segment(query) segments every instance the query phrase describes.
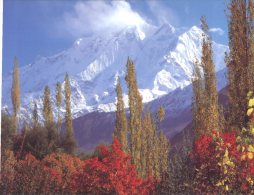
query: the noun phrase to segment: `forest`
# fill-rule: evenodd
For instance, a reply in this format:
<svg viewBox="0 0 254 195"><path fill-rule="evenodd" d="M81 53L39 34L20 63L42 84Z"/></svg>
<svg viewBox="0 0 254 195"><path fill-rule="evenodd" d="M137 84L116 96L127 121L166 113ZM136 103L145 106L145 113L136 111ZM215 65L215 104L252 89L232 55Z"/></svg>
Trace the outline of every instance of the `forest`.
<svg viewBox="0 0 254 195"><path fill-rule="evenodd" d="M192 81L193 97L189 97L192 101L192 123L183 130L180 147L173 147L161 126L165 116L165 110L161 105L156 113L151 113L148 107L143 104L138 85L134 61L128 57L126 64L125 79L128 89L128 115L124 103L122 85L122 81L118 78L115 90L117 99L115 117L115 125L112 136L112 143L108 145L98 145L93 153L80 153L75 139L72 121L71 102L71 89L69 76L67 72L64 79L63 90L60 81L56 83L54 105L51 99L49 86L45 86L43 97L43 120L39 120L37 103L33 103L34 108L31 114L31 120L19 121L20 107L20 91L18 61L14 59L12 86L11 91L12 113L3 109L1 123L1 161L0 194L117 194L121 195L134 194L154 194L158 195L175 194L254 194L254 2L250 0L231 0L227 6L228 22L229 52L225 54L225 61L227 68L228 84L226 88L227 94L227 102L223 105L219 102L212 44L212 39L209 33L209 28L205 17L201 17L200 22L203 33L201 59L196 59L193 63L194 67ZM65 114L62 118L59 109L63 102L65 106ZM53 108L57 109L56 117L53 117Z"/></svg>

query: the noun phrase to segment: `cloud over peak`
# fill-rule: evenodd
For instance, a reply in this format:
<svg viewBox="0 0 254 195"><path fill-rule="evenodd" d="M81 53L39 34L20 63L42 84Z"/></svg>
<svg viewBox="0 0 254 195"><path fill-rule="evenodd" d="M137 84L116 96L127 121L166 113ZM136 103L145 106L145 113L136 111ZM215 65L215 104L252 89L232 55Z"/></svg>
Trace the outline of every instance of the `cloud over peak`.
<svg viewBox="0 0 254 195"><path fill-rule="evenodd" d="M146 21L136 12L132 9L129 3L125 1L112 1L108 2L102 1L83 1L81 2L77 2L74 6L72 11L64 14L61 25L65 26L67 31L74 36L82 36L89 33L93 33L101 31L106 32L104 31L109 31L122 28L126 26L134 25L140 28L148 25Z"/></svg>

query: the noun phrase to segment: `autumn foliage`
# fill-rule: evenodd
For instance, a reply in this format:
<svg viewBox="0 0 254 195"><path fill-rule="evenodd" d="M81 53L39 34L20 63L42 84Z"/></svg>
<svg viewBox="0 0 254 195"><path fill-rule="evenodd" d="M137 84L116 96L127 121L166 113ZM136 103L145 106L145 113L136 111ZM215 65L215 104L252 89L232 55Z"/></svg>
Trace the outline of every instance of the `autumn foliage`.
<svg viewBox="0 0 254 195"><path fill-rule="evenodd" d="M254 149L254 145L252 144L247 145L241 140L241 136L238 135L234 132L220 134L220 133L215 131L210 135L203 135L195 141L193 150L191 154L191 157L195 166L196 173L195 174L195 182L194 186L197 187L193 190L199 193L235 193L254 193L254 165L253 161Z"/></svg>
<svg viewBox="0 0 254 195"><path fill-rule="evenodd" d="M99 146L102 153L102 160L97 157L87 160L81 171L74 174L74 186L75 192L82 193L87 193L106 194L148 194L153 188L153 180L151 179L143 180L139 178L135 170L135 166L130 164L131 159L129 155L127 155L120 149L121 147L120 143L115 139L111 147L107 148L103 146Z"/></svg>
<svg viewBox="0 0 254 195"><path fill-rule="evenodd" d="M63 153L53 153L38 161L33 155L29 154L22 160L16 160L13 152L9 151L6 152L2 166L0 193L3 194L11 194L9 193L19 194L23 193L28 194L61 194L65 193L76 194L139 194L149 194L154 188L154 181L151 177L145 180L139 178L135 170L135 166L130 163L131 157L123 152L120 144L118 140L114 140L110 147L98 146L102 154L101 158L95 157L85 160L80 160L79 158Z"/></svg>

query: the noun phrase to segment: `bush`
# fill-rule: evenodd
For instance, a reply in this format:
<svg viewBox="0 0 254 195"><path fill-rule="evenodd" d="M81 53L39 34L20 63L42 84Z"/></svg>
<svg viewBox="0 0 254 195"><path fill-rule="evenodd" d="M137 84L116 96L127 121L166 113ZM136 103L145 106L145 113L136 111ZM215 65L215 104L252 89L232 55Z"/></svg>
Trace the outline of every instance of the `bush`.
<svg viewBox="0 0 254 195"><path fill-rule="evenodd" d="M73 188L76 193L95 194L118 194L122 195L127 194L148 194L154 189L153 179L150 178L146 180L139 178L135 170L135 166L130 164L131 158L121 150L121 144L115 139L110 147L100 146L99 148L102 154L101 160L96 157L86 160L81 171L74 174Z"/></svg>
<svg viewBox="0 0 254 195"><path fill-rule="evenodd" d="M12 151L6 151L3 156L1 179L0 185L1 189L0 194L66 194L64 193L72 194L124 194L148 194L154 190L154 180L151 178L144 180L139 178L135 170L135 166L130 163L131 158L121 150L121 144L115 139L113 143L110 147L101 146L97 149L101 151L101 159L94 157L83 161L74 156L63 153L53 153L44 157L42 160L37 159L30 153L26 154L23 159L16 159Z"/></svg>
<svg viewBox="0 0 254 195"><path fill-rule="evenodd" d="M254 145L252 144L247 145L242 141L241 137L234 132L220 134L214 131L212 135L203 135L195 142L192 154L192 159L194 163L196 171L195 178L195 191L198 193L215 193L219 194L232 193L254 193L254 188L253 184L254 180L253 157L254 153Z"/></svg>

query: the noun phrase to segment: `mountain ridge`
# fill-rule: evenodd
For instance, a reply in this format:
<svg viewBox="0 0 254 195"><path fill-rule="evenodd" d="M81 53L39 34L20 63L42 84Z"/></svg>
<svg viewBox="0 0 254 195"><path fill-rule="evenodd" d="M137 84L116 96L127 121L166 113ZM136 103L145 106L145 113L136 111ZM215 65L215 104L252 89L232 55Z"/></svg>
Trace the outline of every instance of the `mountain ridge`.
<svg viewBox="0 0 254 195"><path fill-rule="evenodd" d="M79 38L74 43L72 47L50 57L43 57L37 60L32 64L20 68L21 100L21 118L31 117L28 112L32 110L34 101L37 103L41 119L43 87L48 84L52 93L52 102L54 102L54 95L55 85L58 80L63 84L64 74L69 72L72 91L72 111L75 118L94 111L112 112L115 108L115 93L114 89L117 77L120 77L123 85L125 105L128 106L127 90L124 84L125 66L128 55L135 61L139 88L145 103L154 100L179 88L183 88L189 85L191 81L193 68L192 63L196 57L200 58L202 32L198 27L194 26L187 30L177 29L169 24L165 24L155 30L149 36L142 32L137 27L129 26L117 32L105 35L94 35L90 37ZM215 48L214 57L217 71L221 70L225 67L223 54L229 47L213 42L213 47ZM3 87L3 104L5 108L11 108L10 92L11 86L11 75L4 78ZM64 104L62 104L61 110L64 115Z"/></svg>

